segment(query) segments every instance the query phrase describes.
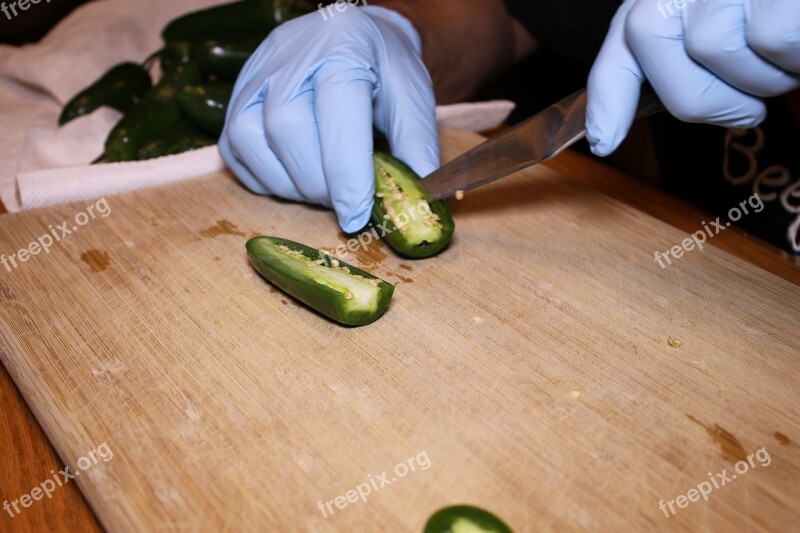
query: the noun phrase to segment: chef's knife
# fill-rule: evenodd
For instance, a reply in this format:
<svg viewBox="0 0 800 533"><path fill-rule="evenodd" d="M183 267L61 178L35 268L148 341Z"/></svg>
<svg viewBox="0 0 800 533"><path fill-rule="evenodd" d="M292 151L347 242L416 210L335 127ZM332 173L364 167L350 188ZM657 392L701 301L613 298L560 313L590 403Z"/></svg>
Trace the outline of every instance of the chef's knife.
<svg viewBox="0 0 800 533"><path fill-rule="evenodd" d="M424 186L436 200L451 196L457 191L464 191L481 186L528 167L551 158L585 136L586 90L582 89L547 108L521 123L495 136L444 165L424 179ZM651 115L663 110L663 106L649 87L644 87L637 111L639 117Z"/></svg>

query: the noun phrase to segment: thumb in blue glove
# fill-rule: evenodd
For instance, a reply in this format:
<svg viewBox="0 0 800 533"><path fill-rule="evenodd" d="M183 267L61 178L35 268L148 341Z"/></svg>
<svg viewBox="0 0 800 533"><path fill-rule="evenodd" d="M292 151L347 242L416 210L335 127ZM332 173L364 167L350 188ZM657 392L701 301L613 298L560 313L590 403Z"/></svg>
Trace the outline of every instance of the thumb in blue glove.
<svg viewBox="0 0 800 533"><path fill-rule="evenodd" d="M614 151L626 136L634 118L643 80L649 81L667 109L680 120L743 128L754 127L765 119L766 109L760 98L782 94L800 86L800 9L794 0L701 0L680 4L671 0L655 3L648 0L626 0L615 16L603 46L593 67L588 81L587 138L595 155L605 156Z"/></svg>
<svg viewBox="0 0 800 533"><path fill-rule="evenodd" d="M435 101L431 79L422 61L420 38L409 21L394 11L374 6L362 7L348 6L331 18L312 13L286 23L273 31L245 65L235 86L219 148L221 156L243 184L253 192L333 207L343 230L349 233L364 228L370 217L374 194L373 125L387 136L393 154L408 163L418 174L425 176L439 166L439 148L435 116Z"/></svg>

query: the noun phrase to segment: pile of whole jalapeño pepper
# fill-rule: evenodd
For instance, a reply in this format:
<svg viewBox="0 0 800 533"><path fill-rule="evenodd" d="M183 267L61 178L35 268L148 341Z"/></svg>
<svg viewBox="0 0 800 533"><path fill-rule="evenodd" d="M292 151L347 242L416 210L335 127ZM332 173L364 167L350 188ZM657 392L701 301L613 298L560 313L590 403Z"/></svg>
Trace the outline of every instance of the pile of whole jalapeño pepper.
<svg viewBox="0 0 800 533"><path fill-rule="evenodd" d="M247 60L273 28L286 21L311 11L313 7L302 0L239 0L185 15L169 23L162 33L164 47L152 55L142 64L126 62L113 67L98 80L75 96L66 104L59 118L60 126L106 105L125 113L108 135L103 153L94 163L142 160L179 153L216 143L223 129L225 116L235 80ZM160 63L161 76L157 83L153 84L149 71L156 58Z"/></svg>

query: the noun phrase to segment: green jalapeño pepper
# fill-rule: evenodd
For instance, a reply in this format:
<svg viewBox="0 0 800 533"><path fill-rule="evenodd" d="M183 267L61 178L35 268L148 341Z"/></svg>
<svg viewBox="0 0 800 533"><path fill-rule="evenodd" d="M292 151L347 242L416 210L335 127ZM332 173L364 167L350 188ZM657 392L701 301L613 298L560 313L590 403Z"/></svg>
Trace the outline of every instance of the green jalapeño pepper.
<svg viewBox="0 0 800 533"><path fill-rule="evenodd" d="M199 74L195 65L177 65L174 71L165 72L158 84L145 93L137 103L122 118L111 131L106 141L104 154L96 162L115 162L136 160L141 146L149 139L153 138L181 120L181 113L176 96L182 86L199 82Z"/></svg>
<svg viewBox="0 0 800 533"><path fill-rule="evenodd" d="M162 37L166 43L183 40L190 41L248 34L259 34L265 37L270 31L285 21L309 12L315 8L310 3L292 0L241 0L189 13L174 20L163 30Z"/></svg>
<svg viewBox="0 0 800 533"><path fill-rule="evenodd" d="M453 236L455 225L448 207L444 201L434 201L430 194L425 190L420 179L416 173L401 161L385 153L374 153L374 160L376 183L376 196L372 213L373 223L382 225L385 229L385 241L400 254L413 258L423 258L432 256L444 248Z"/></svg>
<svg viewBox="0 0 800 533"><path fill-rule="evenodd" d="M250 239L246 245L251 262L259 273L278 288L327 317L344 325L357 326L369 324L380 318L387 308L392 297L394 286L362 270L340 261L325 253L289 240L263 236Z"/></svg>
<svg viewBox="0 0 800 533"><path fill-rule="evenodd" d="M202 74L207 77L212 76L219 80L235 81L244 65L249 58L265 38L261 37L234 37L196 41L191 44L191 59L197 63Z"/></svg>
<svg viewBox="0 0 800 533"><path fill-rule="evenodd" d="M65 106L59 118L59 125L63 125L76 118L90 113L102 106L107 106L124 112L133 106L140 96L146 92L152 85L148 72L141 66L135 63L126 62L113 67L98 80L72 98Z"/></svg>
<svg viewBox="0 0 800 533"><path fill-rule="evenodd" d="M148 139L164 131L181 119L179 106L168 103L149 103L145 104L141 103L131 109L114 127L107 138L103 155L95 163L103 163L133 161L137 159L140 147Z"/></svg>
<svg viewBox="0 0 800 533"><path fill-rule="evenodd" d="M223 130L227 110L233 89L233 84L221 82L198 85L189 85L184 87L177 97L182 111L193 123L208 134L218 138Z"/></svg>
<svg viewBox="0 0 800 533"><path fill-rule="evenodd" d="M160 60L162 68L165 72L174 71L177 66L192 63L196 64L202 77L228 81L235 81L244 65L263 40L263 37L246 36L248 37L232 37L202 40L193 42L181 41L171 42L156 54Z"/></svg>
<svg viewBox="0 0 800 533"><path fill-rule="evenodd" d="M424 529L424 533L513 533L510 528L498 518L487 511L475 507L464 505L443 508L435 513L428 521Z"/></svg>
<svg viewBox="0 0 800 533"><path fill-rule="evenodd" d="M181 153L195 149L215 144L217 140L199 129L190 121L183 119L168 128L146 143L138 151L138 160L144 160Z"/></svg>
<svg viewBox="0 0 800 533"><path fill-rule="evenodd" d="M175 72L179 66L188 64L193 61L192 52L192 47L191 43L183 41L179 41L167 44L161 51L156 54L159 58L162 72L167 73Z"/></svg>

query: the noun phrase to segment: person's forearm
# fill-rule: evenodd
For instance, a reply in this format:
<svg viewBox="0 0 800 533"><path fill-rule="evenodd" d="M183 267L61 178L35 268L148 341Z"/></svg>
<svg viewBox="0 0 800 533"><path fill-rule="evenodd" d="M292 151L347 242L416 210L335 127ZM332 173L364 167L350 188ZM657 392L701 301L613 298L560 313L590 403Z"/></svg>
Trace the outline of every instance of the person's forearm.
<svg viewBox="0 0 800 533"><path fill-rule="evenodd" d="M502 0L374 0L370 5L379 5L396 11L410 20L419 33L423 44L423 58L433 80L438 103L448 103L470 98L491 77L501 72L532 51L535 45L533 40L519 23L510 16Z"/></svg>

